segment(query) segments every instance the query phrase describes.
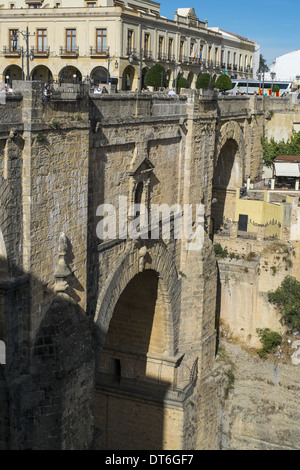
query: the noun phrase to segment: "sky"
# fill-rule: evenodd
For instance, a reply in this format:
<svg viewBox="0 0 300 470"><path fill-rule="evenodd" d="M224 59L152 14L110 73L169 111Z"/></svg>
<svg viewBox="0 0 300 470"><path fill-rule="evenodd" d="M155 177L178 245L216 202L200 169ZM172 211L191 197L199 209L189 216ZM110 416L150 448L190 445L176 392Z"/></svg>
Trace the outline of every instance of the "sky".
<svg viewBox="0 0 300 470"><path fill-rule="evenodd" d="M208 27L219 27L227 31L235 33L255 41L260 44L261 52L268 65L275 61L275 58L292 51L300 49L300 29L299 25L300 13L300 0L266 0L262 1L254 0L231 0L227 1L223 0L214 0L203 2L198 2L195 0L159 0L161 6L160 11L161 15L173 20L175 11L179 8L194 8L197 16L201 21L208 20ZM299 64L299 74L300 72L300 62Z"/></svg>

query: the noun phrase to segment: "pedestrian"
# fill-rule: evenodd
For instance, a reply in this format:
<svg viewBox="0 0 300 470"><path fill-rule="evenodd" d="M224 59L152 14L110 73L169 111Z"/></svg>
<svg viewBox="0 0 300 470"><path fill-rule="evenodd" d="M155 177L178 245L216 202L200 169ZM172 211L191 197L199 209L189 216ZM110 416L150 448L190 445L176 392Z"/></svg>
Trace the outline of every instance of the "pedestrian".
<svg viewBox="0 0 300 470"><path fill-rule="evenodd" d="M105 86L103 86L102 90L102 94L107 94L108 92Z"/></svg>

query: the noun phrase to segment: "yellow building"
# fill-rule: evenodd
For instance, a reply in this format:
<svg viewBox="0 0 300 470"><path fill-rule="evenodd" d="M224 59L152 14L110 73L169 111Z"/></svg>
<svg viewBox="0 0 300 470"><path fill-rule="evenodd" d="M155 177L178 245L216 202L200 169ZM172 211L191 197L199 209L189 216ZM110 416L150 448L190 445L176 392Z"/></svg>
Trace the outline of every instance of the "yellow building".
<svg viewBox="0 0 300 470"><path fill-rule="evenodd" d="M0 66L3 80L7 82L29 76L33 79L41 80L80 81L88 77L98 82L104 82L109 79L116 83L118 89L129 90L143 87L145 72L158 61L167 69L171 87L175 77L184 76L193 88L199 73L205 71L218 75L225 69L230 76L238 78L246 77L247 65L251 68L249 78L252 78L255 48L256 43L240 36L222 31L217 28L209 28L206 22L198 19L193 8L181 8L176 11L174 21L160 16L160 4L149 0L4 0L0 8L1 29L0 34L1 49Z"/></svg>

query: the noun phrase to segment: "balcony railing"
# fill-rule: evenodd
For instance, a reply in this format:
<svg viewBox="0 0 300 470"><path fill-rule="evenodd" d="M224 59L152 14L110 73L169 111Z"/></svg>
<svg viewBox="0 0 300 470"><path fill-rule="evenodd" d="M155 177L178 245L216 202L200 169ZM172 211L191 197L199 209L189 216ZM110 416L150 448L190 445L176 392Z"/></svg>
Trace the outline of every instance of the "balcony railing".
<svg viewBox="0 0 300 470"><path fill-rule="evenodd" d="M136 49L131 47L127 47L127 49L126 53L128 56L131 55L136 55Z"/></svg>
<svg viewBox="0 0 300 470"><path fill-rule="evenodd" d="M167 57L167 60L170 62L175 62L175 55L170 53L169 53Z"/></svg>
<svg viewBox="0 0 300 470"><path fill-rule="evenodd" d="M76 58L79 54L79 47L74 47L70 49L62 47L60 47L60 56L76 56Z"/></svg>
<svg viewBox="0 0 300 470"><path fill-rule="evenodd" d="M3 52L4 56L9 57L19 57L21 54L20 48L18 46L17 48L13 50L9 47L7 46L3 46Z"/></svg>
<svg viewBox="0 0 300 470"><path fill-rule="evenodd" d="M101 48L103 49L93 48L91 45L90 50L90 56L97 57L102 56L107 56L109 55L109 51L108 48Z"/></svg>
<svg viewBox="0 0 300 470"><path fill-rule="evenodd" d="M152 51L148 50L149 51L144 51L143 54L144 59L148 60L152 60L153 58L153 56Z"/></svg>
<svg viewBox="0 0 300 470"><path fill-rule="evenodd" d="M158 60L161 61L166 61L167 59L167 55L166 53L158 52Z"/></svg>
<svg viewBox="0 0 300 470"><path fill-rule="evenodd" d="M50 47L49 47L42 49L32 48L31 50L32 54L36 57L49 57L50 53Z"/></svg>

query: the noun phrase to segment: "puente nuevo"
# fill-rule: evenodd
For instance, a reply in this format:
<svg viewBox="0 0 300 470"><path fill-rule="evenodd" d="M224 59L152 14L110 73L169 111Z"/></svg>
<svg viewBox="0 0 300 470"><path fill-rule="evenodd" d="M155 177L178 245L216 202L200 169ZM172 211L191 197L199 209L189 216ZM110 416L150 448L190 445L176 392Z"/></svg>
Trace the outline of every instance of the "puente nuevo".
<svg viewBox="0 0 300 470"><path fill-rule="evenodd" d="M261 136L286 137L300 117L298 100L252 96L219 96L215 93L190 90L176 97L162 93L120 93L105 95L90 95L83 85L66 85L47 102L42 102L42 83L16 81L5 105L0 105L1 203L0 207L1 249L0 315L1 362L0 367L0 449L19 450L141 450L298 449L300 440L299 387L299 367L290 360L274 362L260 359L253 351L257 344L256 327L280 328L276 310L265 301L266 291L278 286L287 272L279 267L276 272L263 267L262 260L269 262L275 240L238 238L236 231L235 208L237 190L261 178L263 173ZM154 204L203 206L203 237L201 249L187 249L188 239L175 237L176 218L171 216L169 237L164 237L160 223L157 238L150 237L147 228L140 237L114 237L99 239L100 205L119 207L120 197L127 197L127 204L138 203L149 209ZM255 258L216 261L214 245L217 241L235 252L256 253ZM291 239L287 224L280 244L292 243L295 256L287 271L299 279L299 241ZM228 237L214 229L225 220L232 222ZM274 259L277 267L283 256L279 248ZM297 226L297 206L293 204L293 220ZM117 210L115 221L118 228L122 213Z"/></svg>

